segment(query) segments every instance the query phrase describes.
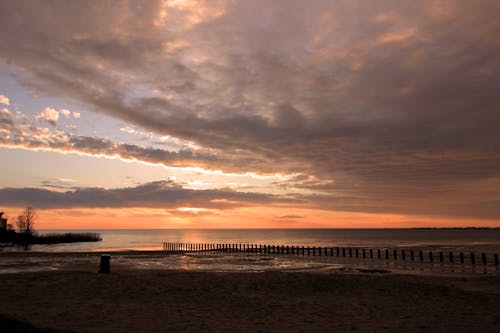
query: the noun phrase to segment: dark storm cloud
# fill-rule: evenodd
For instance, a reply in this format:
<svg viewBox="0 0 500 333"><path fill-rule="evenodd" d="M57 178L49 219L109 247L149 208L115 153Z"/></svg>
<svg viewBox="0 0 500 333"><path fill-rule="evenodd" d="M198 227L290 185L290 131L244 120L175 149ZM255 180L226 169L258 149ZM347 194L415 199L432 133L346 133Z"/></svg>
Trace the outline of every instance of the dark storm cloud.
<svg viewBox="0 0 500 333"><path fill-rule="evenodd" d="M92 109L153 131L192 141L232 158L241 171L292 172L313 176L318 182L302 182L305 188L319 190L331 199L346 203L358 211L383 211L472 216L477 213L470 205L489 207L500 198L490 187L500 176L500 115L497 99L500 82L500 43L496 36L500 35L500 3L496 1L422 1L413 3L334 1L272 1L211 2L168 8L156 1L86 2L50 2L6 1L0 4L0 57L20 71L19 79L34 89L76 99ZM433 193L465 203L462 207L433 208L435 197ZM496 209L487 208L492 218L500 218Z"/></svg>
<svg viewBox="0 0 500 333"><path fill-rule="evenodd" d="M60 192L36 188L6 188L0 189L0 202L5 206L31 206L43 209L70 208L86 207L91 208L114 208L133 207L166 208L188 207L221 209L275 203L297 203L301 201L282 197L264 194L237 192L229 190L196 190L186 189L169 181L158 181L140 185L135 187L111 189L99 188L83 188L72 191Z"/></svg>

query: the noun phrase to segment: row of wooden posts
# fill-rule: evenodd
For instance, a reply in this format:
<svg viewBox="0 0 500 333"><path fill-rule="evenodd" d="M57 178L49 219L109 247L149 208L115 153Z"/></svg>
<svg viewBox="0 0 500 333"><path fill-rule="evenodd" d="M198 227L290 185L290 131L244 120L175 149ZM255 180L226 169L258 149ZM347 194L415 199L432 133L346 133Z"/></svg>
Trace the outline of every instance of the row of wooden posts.
<svg viewBox="0 0 500 333"><path fill-rule="evenodd" d="M472 253L459 252L458 256L452 252L445 253L441 251L436 253L431 251L396 249L392 250L388 249L373 249L345 247L321 247L277 245L249 244L242 243L228 244L216 243L218 244L196 243L168 243L163 243L163 251L170 253L203 252L239 253L275 254L301 255L304 256L332 256L350 258L377 259L411 261L435 263L434 262L455 264L455 262L463 265L466 261L473 265L479 264L479 260L484 267L491 263L499 270L499 257L497 253L491 254L481 253L480 257Z"/></svg>

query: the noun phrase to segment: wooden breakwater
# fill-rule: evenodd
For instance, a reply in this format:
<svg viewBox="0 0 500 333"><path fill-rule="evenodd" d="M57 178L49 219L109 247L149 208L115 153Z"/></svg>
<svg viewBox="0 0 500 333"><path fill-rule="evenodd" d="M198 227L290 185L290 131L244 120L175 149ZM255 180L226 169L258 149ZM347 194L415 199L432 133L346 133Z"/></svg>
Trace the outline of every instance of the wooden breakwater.
<svg viewBox="0 0 500 333"><path fill-rule="evenodd" d="M300 246L278 245L235 243L171 243L167 242L163 244L163 250L167 253L189 253L193 252L238 253L278 255L307 256L315 256L334 257L346 259L358 259L389 262L395 262L429 264L443 264L473 267L481 266L485 269L489 267L499 270L499 258L498 253L451 252L437 251L429 251L410 249L369 248L351 247L322 247Z"/></svg>

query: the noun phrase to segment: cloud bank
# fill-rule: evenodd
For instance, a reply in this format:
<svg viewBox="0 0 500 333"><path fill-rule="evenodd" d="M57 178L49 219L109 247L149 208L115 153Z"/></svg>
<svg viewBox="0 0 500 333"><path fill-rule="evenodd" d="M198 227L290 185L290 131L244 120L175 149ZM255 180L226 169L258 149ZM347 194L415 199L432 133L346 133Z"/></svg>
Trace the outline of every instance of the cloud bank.
<svg viewBox="0 0 500 333"><path fill-rule="evenodd" d="M32 206L42 209L81 208L116 208L139 207L172 209L182 207L191 207L211 209L225 209L238 207L274 204L298 203L299 201L284 197L256 193L238 192L230 190L198 190L186 189L174 183L167 181L158 181L140 185L136 187L112 189L98 188L84 188L71 191L60 192L36 188L6 188L0 189L0 201L7 206Z"/></svg>
<svg viewBox="0 0 500 333"><path fill-rule="evenodd" d="M475 215L482 206L495 218L500 219L500 213L492 207L500 198L493 186L500 178L500 147L498 97L500 82L500 44L496 38L500 33L500 3L496 1L422 1L413 3L333 1L260 1L176 2L152 1L121 1L119 6L100 1L40 3L9 1L0 3L0 57L19 72L18 77L26 86L51 95L72 98L91 110L123 120L132 126L196 143L234 162L218 164L222 168L261 172L287 172L308 175L319 182L301 182L305 188L328 193L327 200L320 200L327 209L338 198L347 198L359 210L410 211L425 214ZM90 146L106 151L111 142L89 142L89 138L70 138L67 144L77 147ZM118 154L135 154L146 160L158 152L137 150L124 144ZM462 202L467 209L458 207L434 208L437 197ZM182 164L207 165L206 156L185 156L181 155Z"/></svg>

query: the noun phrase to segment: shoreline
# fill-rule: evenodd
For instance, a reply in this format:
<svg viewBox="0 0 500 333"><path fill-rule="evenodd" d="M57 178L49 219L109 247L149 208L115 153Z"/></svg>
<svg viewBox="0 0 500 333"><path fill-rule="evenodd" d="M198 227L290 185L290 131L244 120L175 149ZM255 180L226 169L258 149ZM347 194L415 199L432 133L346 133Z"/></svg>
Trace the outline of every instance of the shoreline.
<svg viewBox="0 0 500 333"><path fill-rule="evenodd" d="M126 267L130 269L199 271L214 272L262 272L266 271L335 273L342 272L359 272L393 274L462 277L471 276L500 276L500 270L496 267L473 266L467 265L434 264L405 261L389 261L377 259L350 258L321 256L300 256L277 254L228 253L206 252L202 253L192 252L176 254L162 251L128 250L124 251L74 252L38 252L34 251L20 252L0 252L0 277L6 274L15 273L52 271L56 270L63 271L69 268L73 270L82 267L89 267L98 268L101 255L106 254L111 256L111 267Z"/></svg>
<svg viewBox="0 0 500 333"><path fill-rule="evenodd" d="M498 317L500 309L500 276L455 277L343 272L335 274L324 274L317 272L287 272L277 271L255 272L216 272L173 270L146 270L117 267L109 274L97 274L93 266L79 266L70 270L2 275L0 287L0 316L31 324L36 327L79 332L107 332L116 331L139 332L173 331L196 332L220 332L234 330L242 332L358 331L363 332L383 331L388 332L440 332L444 331L465 332L497 332L500 324Z"/></svg>

